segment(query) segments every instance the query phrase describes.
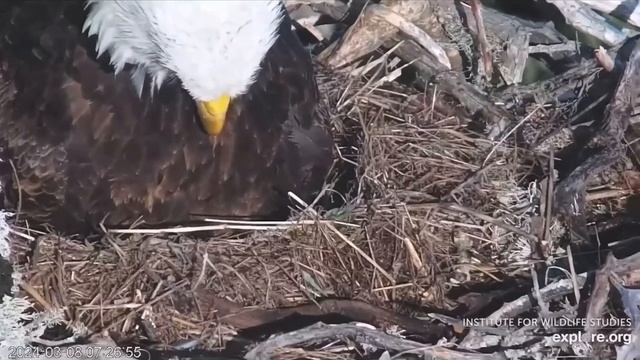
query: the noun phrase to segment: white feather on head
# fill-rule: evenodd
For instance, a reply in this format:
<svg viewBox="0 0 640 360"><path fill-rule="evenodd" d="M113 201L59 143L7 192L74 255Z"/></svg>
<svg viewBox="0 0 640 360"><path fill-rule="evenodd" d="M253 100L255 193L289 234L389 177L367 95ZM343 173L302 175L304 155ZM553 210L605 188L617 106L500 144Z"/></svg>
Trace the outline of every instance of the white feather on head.
<svg viewBox="0 0 640 360"><path fill-rule="evenodd" d="M184 1L154 0L87 0L89 11L82 30L97 36L97 54L109 53L111 63L118 74L127 63L136 66L131 76L140 95L146 78L150 78L153 90L159 89L166 80L175 77L180 79L184 87L196 100L207 101L225 94L232 98L245 92L255 80L262 60L275 41L282 14L280 0L194 0Z"/></svg>

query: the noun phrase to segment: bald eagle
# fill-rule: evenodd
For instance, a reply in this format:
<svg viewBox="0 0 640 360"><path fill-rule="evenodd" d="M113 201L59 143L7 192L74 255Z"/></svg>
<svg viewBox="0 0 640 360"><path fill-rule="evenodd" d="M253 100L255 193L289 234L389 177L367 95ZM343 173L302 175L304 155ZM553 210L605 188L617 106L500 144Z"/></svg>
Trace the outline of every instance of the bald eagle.
<svg viewBox="0 0 640 360"><path fill-rule="evenodd" d="M319 190L331 164L333 144L328 129L323 124L311 58L298 40L280 0L240 1L235 0L173 1L163 0L11 1L0 1L0 168L8 205L22 210L31 220L56 226L60 231L85 231L101 222L111 225L127 225L141 218L148 224L188 222L202 215L231 217L272 218L286 215L288 191L309 199Z"/></svg>

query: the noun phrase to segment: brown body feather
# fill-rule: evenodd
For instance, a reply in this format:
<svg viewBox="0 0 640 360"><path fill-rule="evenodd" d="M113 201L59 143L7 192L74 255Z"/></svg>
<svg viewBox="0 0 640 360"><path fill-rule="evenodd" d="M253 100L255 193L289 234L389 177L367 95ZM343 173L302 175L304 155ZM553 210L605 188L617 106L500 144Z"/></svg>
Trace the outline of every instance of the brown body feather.
<svg viewBox="0 0 640 360"><path fill-rule="evenodd" d="M123 225L142 217L149 223L185 222L197 214L239 217L282 217L287 204L286 191L293 191L308 199L319 189L331 162L331 139L319 119L317 109L318 96L310 57L292 32L286 18L280 29L278 39L265 58L256 82L247 93L232 102L223 134L213 139L200 128L194 102L177 81L165 85L153 97L145 90L139 99L126 71L115 76L105 58L96 59L94 39L86 37L80 30L85 14L82 2L21 2L0 4L0 145L7 148L16 167L21 191L23 212L36 221L50 223L68 231L84 231L86 225L94 226L108 214L106 224ZM17 183L13 182L15 206Z"/></svg>

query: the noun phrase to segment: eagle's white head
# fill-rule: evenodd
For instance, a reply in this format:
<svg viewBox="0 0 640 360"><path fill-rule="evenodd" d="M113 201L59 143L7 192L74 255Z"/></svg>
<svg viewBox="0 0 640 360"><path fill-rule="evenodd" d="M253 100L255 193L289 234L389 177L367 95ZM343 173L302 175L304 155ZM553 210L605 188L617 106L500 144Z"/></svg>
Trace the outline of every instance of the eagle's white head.
<svg viewBox="0 0 640 360"><path fill-rule="evenodd" d="M261 62L276 39L278 27L283 16L280 0L188 0L182 1L160 0L86 0L89 10L83 29L90 35L97 35L97 50L99 54L107 52L117 73L128 64L134 65L132 80L140 95L145 82L149 80L153 90L158 89L167 79L178 78L187 92L196 100L204 127L211 134L218 134L222 129L229 104L233 98L245 92L255 80Z"/></svg>

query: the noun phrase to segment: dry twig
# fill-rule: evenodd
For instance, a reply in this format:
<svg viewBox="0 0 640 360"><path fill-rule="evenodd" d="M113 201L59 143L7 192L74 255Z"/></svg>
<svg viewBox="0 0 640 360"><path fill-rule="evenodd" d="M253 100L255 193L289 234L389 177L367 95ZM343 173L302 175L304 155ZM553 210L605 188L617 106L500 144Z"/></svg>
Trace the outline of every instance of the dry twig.
<svg viewBox="0 0 640 360"><path fill-rule="evenodd" d="M332 325L327 325L319 323L303 329L273 337L257 345L244 356L246 360L267 360L274 351L281 348L297 346L313 343L320 343L330 340L352 338L357 343L370 345L378 348L406 354L411 353L424 356L431 359L499 359L504 358L497 354L483 354L465 353L436 345L429 346L413 341L404 339L362 326L352 324Z"/></svg>

